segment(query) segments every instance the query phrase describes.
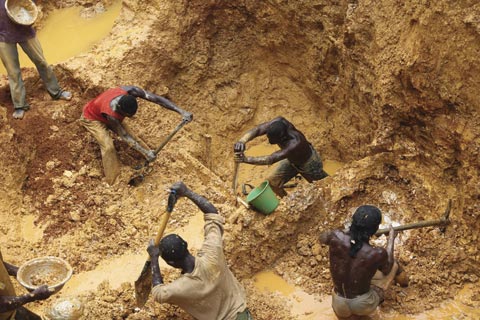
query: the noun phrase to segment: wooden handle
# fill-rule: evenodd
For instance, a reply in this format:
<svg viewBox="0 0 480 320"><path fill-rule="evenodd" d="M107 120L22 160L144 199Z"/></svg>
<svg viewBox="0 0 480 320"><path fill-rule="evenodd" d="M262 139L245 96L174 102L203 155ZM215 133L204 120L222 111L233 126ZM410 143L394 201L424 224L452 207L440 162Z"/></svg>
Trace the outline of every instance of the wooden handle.
<svg viewBox="0 0 480 320"><path fill-rule="evenodd" d="M163 235L166 228L166 226L170 217L171 213L170 211L166 210L162 218L162 220L160 226L159 226L157 234L154 240L155 247L159 245ZM149 261L151 260L150 256L147 261Z"/></svg>
<svg viewBox="0 0 480 320"><path fill-rule="evenodd" d="M449 199L445 212L441 219L437 220L423 221L412 223L394 227L392 228L396 231L400 231L420 228L432 226L440 226L444 227L450 224L449 216L451 209L451 199ZM385 228L379 230L374 234L378 236L383 234L387 234L391 231L389 228ZM443 232L446 230L442 227L441 230Z"/></svg>
<svg viewBox="0 0 480 320"><path fill-rule="evenodd" d="M239 167L240 163L236 162L235 162L233 178L232 186L232 190L234 194L236 194L237 184L238 175Z"/></svg>
<svg viewBox="0 0 480 320"><path fill-rule="evenodd" d="M188 123L187 121L183 120L182 120L180 124L177 125L177 126L166 138L157 148L154 152L156 156L163 148L173 137L184 125Z"/></svg>

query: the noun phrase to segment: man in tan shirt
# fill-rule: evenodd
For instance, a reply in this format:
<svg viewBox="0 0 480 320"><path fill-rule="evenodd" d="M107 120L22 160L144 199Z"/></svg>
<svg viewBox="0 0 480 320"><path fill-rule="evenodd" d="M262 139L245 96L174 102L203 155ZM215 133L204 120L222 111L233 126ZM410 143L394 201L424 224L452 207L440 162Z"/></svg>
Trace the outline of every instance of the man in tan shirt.
<svg viewBox="0 0 480 320"><path fill-rule="evenodd" d="M175 304L197 319L202 320L248 320L252 318L246 306L246 298L244 289L229 269L224 255L222 238L224 218L219 215L216 208L206 199L187 188L182 182L177 182L170 189L180 197L185 196L195 203L205 215L204 242L196 257L192 256L188 250L187 242L177 235L173 234L167 236L162 239L159 246L155 246L152 239L147 249L150 255L152 263L152 294L156 302ZM172 283L164 284L158 261L160 254L168 265L182 270L182 275Z"/></svg>
<svg viewBox="0 0 480 320"><path fill-rule="evenodd" d="M0 251L0 320L11 320L15 319L20 320L41 320L41 317L33 313L24 307L23 305L30 302L47 299L54 293L50 291L46 285L40 287L28 294L17 296L16 295L13 285L10 279L10 276L16 276L18 269L18 267L9 264L3 261L3 257Z"/></svg>

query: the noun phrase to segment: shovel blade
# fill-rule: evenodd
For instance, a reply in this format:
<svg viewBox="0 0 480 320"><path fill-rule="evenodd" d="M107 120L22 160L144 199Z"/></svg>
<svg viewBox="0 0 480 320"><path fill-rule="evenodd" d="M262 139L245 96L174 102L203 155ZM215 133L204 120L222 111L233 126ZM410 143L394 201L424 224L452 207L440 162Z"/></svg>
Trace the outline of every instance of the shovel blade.
<svg viewBox="0 0 480 320"><path fill-rule="evenodd" d="M151 263L149 259L145 264L140 275L134 284L135 286L135 294L137 306L140 308L144 306L147 301L151 291L152 282Z"/></svg>

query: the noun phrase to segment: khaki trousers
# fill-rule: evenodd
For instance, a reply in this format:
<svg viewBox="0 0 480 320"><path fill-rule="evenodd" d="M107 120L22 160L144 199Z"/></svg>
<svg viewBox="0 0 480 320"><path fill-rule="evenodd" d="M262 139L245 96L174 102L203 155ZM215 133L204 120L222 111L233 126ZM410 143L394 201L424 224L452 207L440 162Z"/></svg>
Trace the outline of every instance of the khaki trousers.
<svg viewBox="0 0 480 320"><path fill-rule="evenodd" d="M17 45L16 43L10 43L0 42L0 58L7 71L11 96L15 109L21 109L28 110L29 106L26 100L26 92L21 73ZM45 59L42 48L38 39L35 37L18 44L35 65L44 84L48 92L52 98L57 99L62 92L57 79L52 68Z"/></svg>
<svg viewBox="0 0 480 320"><path fill-rule="evenodd" d="M120 164L115 147L114 148L113 140L110 135L109 130L105 124L99 121L84 119L83 113L80 119L80 123L85 127L88 132L90 132L97 141L100 146L102 159L102 163L106 180L108 184L112 185L115 181L120 172Z"/></svg>

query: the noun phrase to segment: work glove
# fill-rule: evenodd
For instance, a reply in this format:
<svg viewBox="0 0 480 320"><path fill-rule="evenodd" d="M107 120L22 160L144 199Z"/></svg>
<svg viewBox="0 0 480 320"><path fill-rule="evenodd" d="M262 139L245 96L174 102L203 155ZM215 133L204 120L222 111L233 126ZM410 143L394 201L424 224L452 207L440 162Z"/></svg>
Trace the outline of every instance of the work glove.
<svg viewBox="0 0 480 320"><path fill-rule="evenodd" d="M155 240L151 239L147 248L147 252L148 252L151 259L158 259L158 258L161 254L161 252L159 246L155 245L154 241Z"/></svg>
<svg viewBox="0 0 480 320"><path fill-rule="evenodd" d="M243 152L235 152L234 155L234 161L238 163L242 163L245 162L246 158Z"/></svg>
<svg viewBox="0 0 480 320"><path fill-rule="evenodd" d="M245 144L246 143L242 142L239 141L234 144L234 152L237 153L242 152L242 154L245 150Z"/></svg>
<svg viewBox="0 0 480 320"><path fill-rule="evenodd" d="M147 161L151 162L155 160L156 159L156 155L154 151L155 150L150 150L146 152L145 156L147 160Z"/></svg>
<svg viewBox="0 0 480 320"><path fill-rule="evenodd" d="M35 300L44 300L50 297L54 292L54 291L49 290L48 286L46 285L42 285L31 292L32 295Z"/></svg>
<svg viewBox="0 0 480 320"><path fill-rule="evenodd" d="M170 190L174 191L176 194L177 198L180 197L184 196L188 189L186 185L182 182L181 181L174 183L170 188Z"/></svg>

